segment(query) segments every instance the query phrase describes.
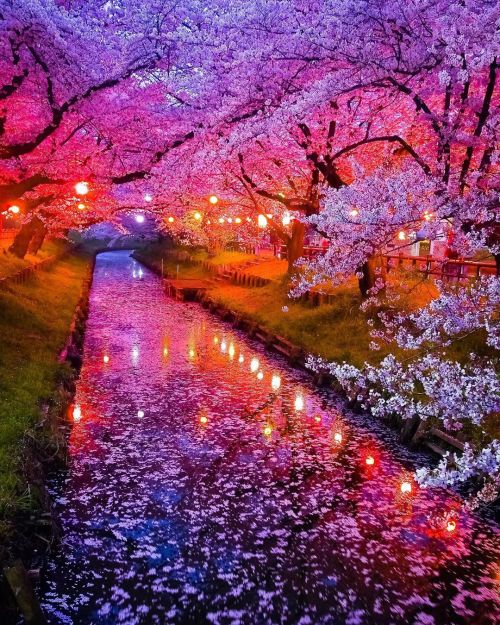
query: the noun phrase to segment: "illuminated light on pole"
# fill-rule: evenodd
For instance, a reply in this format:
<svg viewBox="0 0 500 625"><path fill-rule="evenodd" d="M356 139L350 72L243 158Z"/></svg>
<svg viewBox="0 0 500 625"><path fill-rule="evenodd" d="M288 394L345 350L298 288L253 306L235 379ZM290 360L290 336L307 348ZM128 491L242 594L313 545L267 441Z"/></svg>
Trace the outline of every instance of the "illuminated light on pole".
<svg viewBox="0 0 500 625"><path fill-rule="evenodd" d="M145 194L144 197L144 201L149 203L150 202L154 199L153 198L150 194Z"/></svg>
<svg viewBox="0 0 500 625"><path fill-rule="evenodd" d="M137 214L135 217L136 222L139 223L144 223L145 219L144 215L142 214Z"/></svg>
<svg viewBox="0 0 500 625"><path fill-rule="evenodd" d="M297 394L295 398L294 405L296 411L302 411L304 408L304 400L302 395L301 394Z"/></svg>
<svg viewBox="0 0 500 625"><path fill-rule="evenodd" d="M211 195L209 198L209 202L214 205L218 203L218 197L214 195Z"/></svg>
<svg viewBox="0 0 500 625"><path fill-rule="evenodd" d="M79 422L81 420L82 414L80 406L77 404L76 404L73 409L73 419L75 422Z"/></svg>
<svg viewBox="0 0 500 625"><path fill-rule="evenodd" d="M341 444L343 439L342 434L341 432L335 432L334 436L333 437L335 443L340 444Z"/></svg>
<svg viewBox="0 0 500 625"><path fill-rule="evenodd" d="M142 410L138 410L137 415L138 418L142 419L145 415L144 411Z"/></svg>
<svg viewBox="0 0 500 625"><path fill-rule="evenodd" d="M75 186L75 190L78 195L86 195L89 191L89 186L88 182L83 181L79 181Z"/></svg>
<svg viewBox="0 0 500 625"><path fill-rule="evenodd" d="M103 356L103 362L106 364L108 364L110 360L109 354L108 356L107 354Z"/></svg>
<svg viewBox="0 0 500 625"><path fill-rule="evenodd" d="M244 358L243 354L240 354L238 360L239 363L243 363L244 362Z"/></svg>
<svg viewBox="0 0 500 625"><path fill-rule="evenodd" d="M236 222L234 223L240 224L242 220L241 219L240 217L236 217L234 221Z"/></svg>
<svg viewBox="0 0 500 625"><path fill-rule="evenodd" d="M283 226L288 226L291 222L291 216L289 212L287 211L283 214L282 221Z"/></svg>
<svg viewBox="0 0 500 625"><path fill-rule="evenodd" d="M266 216L262 214L260 214L259 213L257 222L259 228L266 228L268 221Z"/></svg>
<svg viewBox="0 0 500 625"><path fill-rule="evenodd" d="M169 223L173 223L174 221L174 217L170 216L169 218L168 216L168 221Z"/></svg>
<svg viewBox="0 0 500 625"><path fill-rule="evenodd" d="M401 484L400 489L402 494L410 494L412 491L412 486L411 482L407 481L403 481Z"/></svg>
<svg viewBox="0 0 500 625"><path fill-rule="evenodd" d="M256 358L252 358L250 365L250 369L252 373L258 372L256 371L258 370L260 364L258 359Z"/></svg>
<svg viewBox="0 0 500 625"><path fill-rule="evenodd" d="M263 434L267 437L270 437L272 434L272 428L268 423L264 428L263 430Z"/></svg>
<svg viewBox="0 0 500 625"><path fill-rule="evenodd" d="M398 233L398 239L402 241L406 240L406 234L403 230Z"/></svg>
<svg viewBox="0 0 500 625"><path fill-rule="evenodd" d="M14 214L18 214L20 211L20 207L16 205L13 205L9 207L8 211Z"/></svg>
<svg viewBox="0 0 500 625"><path fill-rule="evenodd" d="M77 206L78 209L80 210L84 210L86 207L87 206L83 203L79 203Z"/></svg>
<svg viewBox="0 0 500 625"><path fill-rule="evenodd" d="M375 463L375 459L372 455L368 455L365 460L366 465L369 466L373 466Z"/></svg>
<svg viewBox="0 0 500 625"><path fill-rule="evenodd" d="M200 212L196 211L194 214L194 219L198 221L200 221L202 218L202 216Z"/></svg>
<svg viewBox="0 0 500 625"><path fill-rule="evenodd" d="M263 372L261 371L260 370L257 374L257 378L260 380L262 380L264 376Z"/></svg>
<svg viewBox="0 0 500 625"><path fill-rule="evenodd" d="M279 390L279 389L281 385L281 379L279 375L275 374L272 376L271 385L272 389L275 391Z"/></svg>

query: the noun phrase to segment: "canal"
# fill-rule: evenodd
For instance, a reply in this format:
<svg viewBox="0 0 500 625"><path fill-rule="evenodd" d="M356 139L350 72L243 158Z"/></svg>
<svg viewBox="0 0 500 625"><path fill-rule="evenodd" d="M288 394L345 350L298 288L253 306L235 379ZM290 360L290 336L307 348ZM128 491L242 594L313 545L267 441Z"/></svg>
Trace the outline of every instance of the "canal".
<svg viewBox="0 0 500 625"><path fill-rule="evenodd" d="M458 498L451 492L419 490L411 480L412 456L398 445L393 434L366 416L352 414L332 392L314 389L305 373L293 370L283 361L195 304L179 303L165 297L160 280L130 257L127 251L103 253L97 258L85 344L84 362L76 393L69 469L52 477L51 488L63 529L62 543L45 566L39 591L51 625L58 624L265 624L428 625L493 624L498 613L497 568L500 551L497 528L484 520L460 511Z"/></svg>

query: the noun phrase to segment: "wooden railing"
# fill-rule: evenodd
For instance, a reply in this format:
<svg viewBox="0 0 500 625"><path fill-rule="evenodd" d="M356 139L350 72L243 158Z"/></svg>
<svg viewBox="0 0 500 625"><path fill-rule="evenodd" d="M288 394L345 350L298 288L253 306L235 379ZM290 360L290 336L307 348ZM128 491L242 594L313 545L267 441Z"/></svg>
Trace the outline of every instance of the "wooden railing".
<svg viewBox="0 0 500 625"><path fill-rule="evenodd" d="M485 275L499 275L499 271L495 262L487 261L477 261L462 259L456 259L438 258L431 255L423 256L416 256L401 254L385 254L387 272L396 267L410 267L425 274L426 277L431 276L438 276L443 279L453 280L472 279L476 279ZM312 259L326 252L327 248L315 246L305 246L303 256L308 259ZM280 246L280 259L287 259L287 250L285 245Z"/></svg>

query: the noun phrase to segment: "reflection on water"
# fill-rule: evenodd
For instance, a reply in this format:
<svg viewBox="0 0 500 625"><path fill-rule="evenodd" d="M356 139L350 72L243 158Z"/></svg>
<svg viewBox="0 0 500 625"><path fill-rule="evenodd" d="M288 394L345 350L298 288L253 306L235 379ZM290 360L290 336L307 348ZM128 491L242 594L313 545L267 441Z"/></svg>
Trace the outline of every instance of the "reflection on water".
<svg viewBox="0 0 500 625"><path fill-rule="evenodd" d="M51 623L98 624L212 623L229 624L291 623L296 624L487 624L496 621L495 563L500 553L497 530L481 520L458 513L458 500L450 493L420 491L412 480L407 453L390 442L391 434L377 437L376 425L348 413L332 395L311 388L306 375L292 370L280 360L195 305L184 304L165 298L159 280L121 251L98 256L85 347L85 358L75 401L70 470L54 479L53 488L64 529L63 544L46 567L41 592Z"/></svg>

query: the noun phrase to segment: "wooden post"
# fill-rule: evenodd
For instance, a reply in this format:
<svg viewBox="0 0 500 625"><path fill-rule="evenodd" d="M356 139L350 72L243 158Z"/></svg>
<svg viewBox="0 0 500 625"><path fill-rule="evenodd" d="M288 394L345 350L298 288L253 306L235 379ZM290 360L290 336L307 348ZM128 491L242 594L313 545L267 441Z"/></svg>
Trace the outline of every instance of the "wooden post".
<svg viewBox="0 0 500 625"><path fill-rule="evenodd" d="M27 572L21 560L15 560L13 566L4 570L4 574L9 586L20 609L27 625L48 625L32 586Z"/></svg>

